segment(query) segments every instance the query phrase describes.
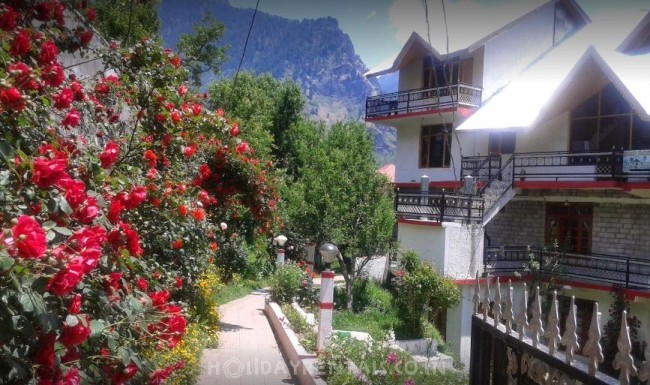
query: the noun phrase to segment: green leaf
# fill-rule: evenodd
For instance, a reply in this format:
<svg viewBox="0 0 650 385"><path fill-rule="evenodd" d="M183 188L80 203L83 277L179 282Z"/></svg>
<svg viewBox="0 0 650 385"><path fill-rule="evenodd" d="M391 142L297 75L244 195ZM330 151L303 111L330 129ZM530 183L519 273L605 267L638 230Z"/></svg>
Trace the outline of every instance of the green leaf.
<svg viewBox="0 0 650 385"><path fill-rule="evenodd" d="M6 159L5 160L9 161L13 160L14 154L15 156L15 151L13 147L6 141L4 140L0 140L0 156L1 156Z"/></svg>
<svg viewBox="0 0 650 385"><path fill-rule="evenodd" d="M22 307L25 312L33 312L34 308L34 305L32 301L31 296L27 293L21 293L19 296L19 301Z"/></svg>
<svg viewBox="0 0 650 385"><path fill-rule="evenodd" d="M91 320L90 322L91 338L94 337L101 335L106 326L104 321L102 320Z"/></svg>
<svg viewBox="0 0 650 385"><path fill-rule="evenodd" d="M53 228L56 227L56 222L52 221L47 221L42 224L42 228L46 231L48 231Z"/></svg>
<svg viewBox="0 0 650 385"><path fill-rule="evenodd" d="M15 261L13 258L6 256L0 256L0 270L9 270L14 265Z"/></svg>
<svg viewBox="0 0 650 385"><path fill-rule="evenodd" d="M53 230L60 234L65 236L69 236L73 234L72 231L65 227L54 227Z"/></svg>
<svg viewBox="0 0 650 385"><path fill-rule="evenodd" d="M59 197L58 199L59 207L65 214L70 215L74 212L73 211L66 199L63 197Z"/></svg>

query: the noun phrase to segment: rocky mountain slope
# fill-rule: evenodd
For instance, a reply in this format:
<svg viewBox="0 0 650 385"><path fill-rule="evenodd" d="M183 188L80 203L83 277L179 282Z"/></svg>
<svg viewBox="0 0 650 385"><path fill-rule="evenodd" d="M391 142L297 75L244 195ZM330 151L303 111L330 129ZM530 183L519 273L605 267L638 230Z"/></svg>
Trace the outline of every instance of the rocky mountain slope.
<svg viewBox="0 0 650 385"><path fill-rule="evenodd" d="M291 78L300 85L307 99L306 113L310 118L329 123L347 119L363 120L366 96L379 92L379 84L368 80L363 76L367 68L355 51L349 36L342 31L335 18L304 19L300 21L287 19L258 11L241 69L259 73L270 73L278 79ZM222 43L229 46L228 60L222 67L220 76L232 77L236 72L253 15L253 10L232 7L227 0L193 0L187 1L163 0L159 12L162 23L162 33L166 46L173 47L182 33L192 33L192 26L201 22L205 14L210 14L226 26L226 30ZM367 126L374 137L379 161L390 161L394 153L395 133L393 129L371 124ZM206 74L204 85L216 80L212 74Z"/></svg>

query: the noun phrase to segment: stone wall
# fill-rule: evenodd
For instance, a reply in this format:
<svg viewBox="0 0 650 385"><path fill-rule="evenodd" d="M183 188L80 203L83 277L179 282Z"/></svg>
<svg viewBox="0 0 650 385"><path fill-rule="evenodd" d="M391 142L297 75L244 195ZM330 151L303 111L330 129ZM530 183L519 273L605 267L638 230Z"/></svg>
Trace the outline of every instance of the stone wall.
<svg viewBox="0 0 650 385"><path fill-rule="evenodd" d="M492 246L543 246L545 239L545 203L541 201L523 201L513 200L508 203L488 224L485 229L486 236L489 236ZM484 246L488 246L487 238Z"/></svg>
<svg viewBox="0 0 650 385"><path fill-rule="evenodd" d="M650 258L650 205L631 205L607 203L596 204L594 210L592 247L592 252L597 253L627 256L637 258Z"/></svg>

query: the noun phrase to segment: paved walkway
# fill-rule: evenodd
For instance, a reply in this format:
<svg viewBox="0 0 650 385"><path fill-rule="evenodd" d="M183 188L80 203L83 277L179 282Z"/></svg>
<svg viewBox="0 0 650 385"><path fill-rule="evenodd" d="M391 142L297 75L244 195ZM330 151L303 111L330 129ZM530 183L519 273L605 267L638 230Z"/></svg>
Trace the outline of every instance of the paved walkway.
<svg viewBox="0 0 650 385"><path fill-rule="evenodd" d="M202 363L202 370L198 385L270 385L293 384L291 376L267 319L263 312L265 304L264 300L266 292L262 291L257 291L252 294L218 307L221 315L219 347L215 349L208 349L203 352Z"/></svg>

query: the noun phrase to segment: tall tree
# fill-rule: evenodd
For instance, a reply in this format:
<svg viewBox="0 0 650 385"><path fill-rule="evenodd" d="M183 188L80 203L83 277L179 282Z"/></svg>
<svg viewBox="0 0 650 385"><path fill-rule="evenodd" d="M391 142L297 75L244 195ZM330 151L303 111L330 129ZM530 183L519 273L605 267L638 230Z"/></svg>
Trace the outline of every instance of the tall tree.
<svg viewBox="0 0 650 385"><path fill-rule="evenodd" d="M208 14L204 18L201 24L196 24L193 26L194 34L182 34L176 46L183 59L184 65L188 69L190 78L194 86L199 87L202 85L202 75L207 72L210 71L216 75L219 73L221 64L226 60L226 54L228 47L219 46L218 42L222 39L225 29L222 23L217 22L215 18Z"/></svg>
<svg viewBox="0 0 650 385"><path fill-rule="evenodd" d="M346 284L347 307L351 309L353 300L352 289L354 281L372 257L386 253L389 248L394 221L393 202L391 196L391 186L387 178L376 171L377 165L374 158L372 141L363 124L355 123L340 123L333 126L330 132L320 145L314 146L302 154L306 159L304 166L300 168L298 182L293 185L293 194L286 197L289 215L293 225L312 237L316 242L331 241L338 245L340 252L339 258Z"/></svg>
<svg viewBox="0 0 650 385"><path fill-rule="evenodd" d="M97 21L96 26L105 38L117 40L125 46L130 46L140 41L144 38L157 38L160 30L160 20L158 16L157 10L160 0L95 0L95 6L97 13Z"/></svg>

